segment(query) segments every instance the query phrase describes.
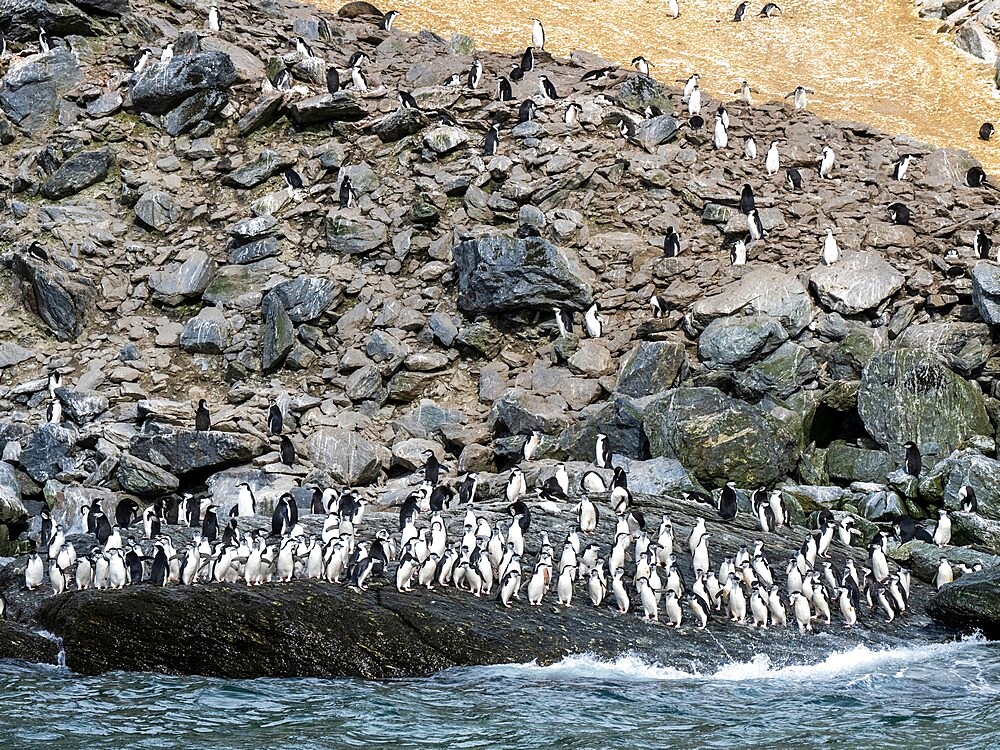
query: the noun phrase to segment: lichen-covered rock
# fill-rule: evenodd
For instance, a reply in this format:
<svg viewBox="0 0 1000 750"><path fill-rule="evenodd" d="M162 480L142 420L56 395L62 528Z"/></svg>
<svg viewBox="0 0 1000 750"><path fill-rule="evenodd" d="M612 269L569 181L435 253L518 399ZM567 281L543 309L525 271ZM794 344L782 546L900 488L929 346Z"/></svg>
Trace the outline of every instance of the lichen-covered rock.
<svg viewBox="0 0 1000 750"><path fill-rule="evenodd" d="M27 515L27 510L23 504L20 485L13 467L8 463L0 461L0 524L8 524L23 520Z"/></svg>
<svg viewBox="0 0 1000 750"><path fill-rule="evenodd" d="M832 480L848 482L868 482L885 484L888 476L896 467L888 452L867 449L849 445L841 441L833 441L827 449L825 459L827 472Z"/></svg>
<svg viewBox="0 0 1000 750"><path fill-rule="evenodd" d="M726 317L713 320L702 332L698 342L699 356L709 368L734 368L760 358L772 352L788 339L788 334L778 320L767 316L759 315L748 317Z"/></svg>
<svg viewBox="0 0 1000 750"><path fill-rule="evenodd" d="M700 330L717 318L736 314L749 315L766 315L778 319L791 336L798 335L811 321L813 308L807 291L796 278L769 268L761 268L752 271L737 281L730 283L720 294L701 298L691 306L693 321Z"/></svg>
<svg viewBox="0 0 1000 750"><path fill-rule="evenodd" d="M850 252L843 254L839 261L829 266L819 266L811 272L809 278L810 286L823 306L845 315L855 315L876 308L902 288L905 278L876 252Z"/></svg>
<svg viewBox="0 0 1000 750"><path fill-rule="evenodd" d="M680 378L685 377L688 365L685 347L678 342L651 342L643 341L636 344L620 365L615 391L633 397L647 396L667 390L675 386Z"/></svg>
<svg viewBox="0 0 1000 750"><path fill-rule="evenodd" d="M643 426L642 411L633 400L616 395L608 402L591 406L583 410L577 422L564 429L559 436L558 445L560 453L570 459L585 461L594 461L597 435L603 433L607 436L614 454L632 459L649 458L649 445ZM635 467L642 466L636 462Z"/></svg>
<svg viewBox="0 0 1000 750"><path fill-rule="evenodd" d="M874 357L864 369L858 394L858 411L869 434L895 454L901 452L903 443L912 441L918 444L935 444L939 455L949 452L971 435L993 435L981 390L949 369L944 359L939 355L914 349L898 348Z"/></svg>
<svg viewBox="0 0 1000 750"><path fill-rule="evenodd" d="M678 459L700 482L710 487L719 487L732 480L740 487L770 486L792 471L798 459L799 438L787 425L760 408L727 396L714 388L678 388L656 397L643 411L643 423L652 456L664 456Z"/></svg>
<svg viewBox="0 0 1000 750"><path fill-rule="evenodd" d="M314 466L320 467L336 481L352 487L371 483L378 478L381 468L381 462L373 444L357 433L337 428L322 428L311 435L307 442L309 457Z"/></svg>
<svg viewBox="0 0 1000 750"><path fill-rule="evenodd" d="M550 310L554 305L583 310L592 303L591 274L583 268L571 251L556 246L540 238L520 239L502 235L488 235L477 239L466 240L453 248L458 286L458 307L466 313L495 313L527 309Z"/></svg>
<svg viewBox="0 0 1000 750"><path fill-rule="evenodd" d="M380 246L386 241L387 232L384 224L366 219L343 210L335 210L326 217L326 232L328 248L331 252L354 254L364 254Z"/></svg>
<svg viewBox="0 0 1000 750"><path fill-rule="evenodd" d="M0 108L15 124L29 132L39 131L49 125L58 112L60 98L80 82L82 75L77 58L65 48L56 48L45 54L30 55L23 59L12 61L0 83ZM32 8L47 7L47 3L40 2L29 4L8 3L0 7L0 18L9 7ZM37 40L38 27L38 21L30 29L28 39ZM11 34L11 27L0 20L5 34ZM88 17L77 12L76 16L86 22ZM51 23L46 23L46 28L57 34ZM62 6L75 12L71 7Z"/></svg>
<svg viewBox="0 0 1000 750"><path fill-rule="evenodd" d="M195 93L212 90L225 92L236 81L236 70L230 57L224 52L218 50L175 55L166 66L149 65L131 86L131 101L138 110L158 114L166 113Z"/></svg>
<svg viewBox="0 0 1000 750"><path fill-rule="evenodd" d="M810 381L815 379L819 372L818 364L808 349L790 341L786 341L776 350L762 360L754 362L743 369L738 369L732 374L738 395L751 400L755 400L768 396L780 399L788 398Z"/></svg>

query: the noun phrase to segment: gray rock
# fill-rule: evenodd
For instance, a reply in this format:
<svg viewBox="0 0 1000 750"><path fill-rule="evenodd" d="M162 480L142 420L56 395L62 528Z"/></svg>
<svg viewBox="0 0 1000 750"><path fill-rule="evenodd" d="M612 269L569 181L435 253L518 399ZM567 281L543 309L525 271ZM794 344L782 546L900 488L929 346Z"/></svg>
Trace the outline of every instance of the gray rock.
<svg viewBox="0 0 1000 750"><path fill-rule="evenodd" d="M635 75L628 79L620 86L618 97L623 106L635 112L642 112L649 106L658 107L662 112L669 113L675 111L669 89L649 76Z"/></svg>
<svg viewBox="0 0 1000 750"><path fill-rule="evenodd" d="M993 569L961 576L957 581L945 586L932 596L927 606L927 613L936 620L956 629L964 631L979 631L992 640L1000 637L1000 570Z"/></svg>
<svg viewBox="0 0 1000 750"><path fill-rule="evenodd" d="M335 210L327 215L325 223L328 248L331 252L353 254L364 254L384 244L387 238L387 232L384 224L366 219L345 210Z"/></svg>
<svg viewBox="0 0 1000 750"><path fill-rule="evenodd" d="M965 184L965 179L967 172L971 167L979 165L978 161L966 150L951 148L939 148L932 151L924 156L921 161L923 175L915 180L917 184L934 189L949 188L956 184Z"/></svg>
<svg viewBox="0 0 1000 750"><path fill-rule="evenodd" d="M260 96L254 106L249 109L238 121L236 126L240 136L246 136L258 129L269 125L275 121L278 117L285 99L284 92L276 91Z"/></svg>
<svg viewBox="0 0 1000 750"><path fill-rule="evenodd" d="M864 369L858 394L858 411L869 434L893 453L902 453L902 444L912 440L918 444L933 443L942 451L949 452L972 435L993 435L980 388L951 371L941 356L916 349L898 348L874 357Z"/></svg>
<svg viewBox="0 0 1000 750"><path fill-rule="evenodd" d="M85 426L109 409L109 400L107 396L95 391L88 391L76 390L64 387L56 388L55 393L62 405L63 415L80 426Z"/></svg>
<svg viewBox="0 0 1000 750"><path fill-rule="evenodd" d="M347 379L344 386L346 395L354 402L373 401L384 403L388 395L382 383L382 378L378 368L374 365L366 365L353 372Z"/></svg>
<svg viewBox="0 0 1000 750"><path fill-rule="evenodd" d="M374 445L366 439L356 433L337 428L321 428L311 435L307 442L308 457L314 466L320 467L337 482L351 486L370 484L378 478L381 468L381 462Z"/></svg>
<svg viewBox="0 0 1000 750"><path fill-rule="evenodd" d="M508 388L493 406L493 411L499 423L512 435L525 435L535 430L548 434L555 434L568 425L571 420L565 409L547 400L530 393L522 388Z"/></svg>
<svg viewBox="0 0 1000 750"><path fill-rule="evenodd" d="M177 305L190 298L198 297L208 286L217 269L217 263L200 249L192 252L183 263L173 263L161 269L157 269L150 273L148 282L155 298L170 305Z"/></svg>
<svg viewBox="0 0 1000 750"><path fill-rule="evenodd" d="M309 322L319 317L329 309L337 306L343 298L343 288L334 282L320 277L302 276L277 285L268 293L278 299L292 321L296 323Z"/></svg>
<svg viewBox="0 0 1000 750"><path fill-rule="evenodd" d="M449 348L457 337L459 332L457 327L450 317L442 313L434 313L430 316L428 324L431 331L441 344Z"/></svg>
<svg viewBox="0 0 1000 750"><path fill-rule="evenodd" d="M132 83L131 96L133 105L137 110L158 114L166 113L194 94L204 91L227 91L236 79L236 69L230 57L224 52L218 50L175 55L167 66L151 65Z"/></svg>
<svg viewBox="0 0 1000 750"><path fill-rule="evenodd" d="M647 396L667 390L675 386L686 374L688 365L685 347L678 342L651 342L643 341L637 343L623 360L618 372L616 391L626 396L639 397Z"/></svg>
<svg viewBox="0 0 1000 750"><path fill-rule="evenodd" d="M971 21L963 24L955 37L955 46L973 56L978 58L991 65L997 64L998 51L996 43L992 40L988 32L981 24Z"/></svg>
<svg viewBox="0 0 1000 750"><path fill-rule="evenodd" d="M37 482L43 483L56 476L62 471L63 460L67 458L75 442L73 433L69 430L56 425L45 423L37 429L20 454L19 461L27 474Z"/></svg>
<svg viewBox="0 0 1000 750"><path fill-rule="evenodd" d="M203 431L171 427L150 423L144 432L132 436L127 449L134 456L168 470L180 477L195 471L214 470L245 463L262 454L266 446L249 434L222 432L217 430Z"/></svg>
<svg viewBox="0 0 1000 750"><path fill-rule="evenodd" d="M206 35L200 38L200 43L203 50L208 51L218 51L226 54L233 63L236 71L237 82L257 84L264 76L265 66L258 56L244 47L228 41L214 35Z"/></svg>
<svg viewBox="0 0 1000 750"><path fill-rule="evenodd" d="M324 122L355 122L367 116L367 112L359 103L353 94L349 92L342 91L331 96L325 95L292 101L288 106L287 110L290 117L295 124L300 126Z"/></svg>
<svg viewBox="0 0 1000 750"><path fill-rule="evenodd" d="M555 305L583 310L592 303L591 273L585 270L571 251L557 247L540 238L519 239L501 235L488 235L477 239L466 240L453 248L458 286L458 307L465 313L494 313L528 309L550 310Z"/></svg>
<svg viewBox="0 0 1000 750"><path fill-rule="evenodd" d="M735 394L750 400L757 400L768 396L778 399L786 399L810 381L815 379L819 373L819 365L808 349L788 340L762 360L753 363L744 369L738 369L732 376L737 385Z"/></svg>
<svg viewBox="0 0 1000 750"><path fill-rule="evenodd" d="M96 290L87 278L79 274L71 275L63 270L20 255L15 255L12 264L13 276L18 283L26 305L36 313L59 341L73 340L83 332L87 316L96 299Z"/></svg>
<svg viewBox="0 0 1000 750"><path fill-rule="evenodd" d="M219 114L225 108L229 101L228 95L224 92L211 90L198 92L190 96L169 112L163 118L164 128L168 135L175 136L191 131L204 123L209 122Z"/></svg>
<svg viewBox="0 0 1000 750"><path fill-rule="evenodd" d="M221 308L208 306L202 309L197 316L190 318L185 325L180 337L180 347L185 351L192 353L220 354L227 348L229 327Z"/></svg>
<svg viewBox="0 0 1000 750"><path fill-rule="evenodd" d="M680 127L680 123L673 117L666 115L660 115L642 121L636 130L636 139L639 143L650 151L663 144L673 139Z"/></svg>
<svg viewBox="0 0 1000 750"><path fill-rule="evenodd" d="M981 323L961 322L942 322L914 325L909 326L895 341L896 346L908 348L922 349L940 354L951 368L967 376L982 366L989 359L993 350L992 339L989 327Z"/></svg>
<svg viewBox="0 0 1000 750"><path fill-rule="evenodd" d="M115 154L109 147L96 150L83 152L72 157L62 164L43 184L40 189L43 196L51 200L58 200L73 195L106 178L115 161Z"/></svg>
<svg viewBox="0 0 1000 750"><path fill-rule="evenodd" d="M267 257L277 256L281 249L279 240L274 237L266 237L238 245L230 245L227 251L229 262L233 264L246 264L255 262Z"/></svg>
<svg viewBox="0 0 1000 750"><path fill-rule="evenodd" d="M833 441L827 449L825 459L827 472L832 480L851 482L859 481L886 484L888 475L896 468L888 452L865 449L849 445L841 441Z"/></svg>
<svg viewBox="0 0 1000 750"><path fill-rule="evenodd" d="M400 108L382 118L373 128L374 133L385 143L395 142L405 137L416 134L428 124L427 117L421 111L408 108Z"/></svg>
<svg viewBox="0 0 1000 750"><path fill-rule="evenodd" d="M35 357L35 351L27 349L14 342L4 342L0 344L0 369L4 369L21 363Z"/></svg>
<svg viewBox="0 0 1000 750"><path fill-rule="evenodd" d="M859 327L851 330L834 348L830 354L827 367L831 376L841 380L859 380L863 369L874 356L885 349L887 345L885 333L865 327Z"/></svg>
<svg viewBox="0 0 1000 750"><path fill-rule="evenodd" d="M597 378L614 372L615 364L607 347L597 341L588 339L582 342L575 353L569 359L568 366L574 374Z"/></svg>
<svg viewBox="0 0 1000 750"><path fill-rule="evenodd" d="M136 217L141 223L150 228L162 232L167 232L179 221L181 212L171 194L161 190L148 190L139 197L134 209Z"/></svg>
<svg viewBox="0 0 1000 750"><path fill-rule="evenodd" d="M972 271L972 297L974 305L985 322L991 325L1000 325L1000 264L984 260L977 262Z"/></svg>
<svg viewBox="0 0 1000 750"><path fill-rule="evenodd" d="M753 270L742 278L726 287L720 294L698 300L691 308L695 325L701 329L717 318L738 313L749 315L767 315L778 319L791 336L797 335L810 323L813 309L807 290L793 277L768 268Z"/></svg>
<svg viewBox="0 0 1000 750"><path fill-rule="evenodd" d="M143 498L153 498L177 490L179 486L179 479L169 472L155 465L124 452L121 454L115 476L122 489Z"/></svg>
<svg viewBox="0 0 1000 750"><path fill-rule="evenodd" d="M873 521L882 521L895 520L901 516L905 516L909 514L902 500L898 494L890 490L882 490L869 493L863 498L859 506L859 511L864 518Z"/></svg>
<svg viewBox="0 0 1000 750"><path fill-rule="evenodd" d="M596 436L601 433L607 435L614 454L632 459L639 460L649 457L648 442L643 427L643 414L632 400L621 396L615 396L605 403L593 405L584 409L577 421L560 433L558 444L559 450L566 458L593 462L595 458Z"/></svg>
<svg viewBox="0 0 1000 750"><path fill-rule="evenodd" d="M791 473L797 462L799 450L799 437L789 426L762 409L729 397L714 388L678 388L651 399L643 408L643 425L649 440L650 455L678 459L705 487L720 487L728 481L735 481L738 487L774 486L783 476Z"/></svg>
<svg viewBox="0 0 1000 750"><path fill-rule="evenodd" d="M294 326L288 314L277 296L269 294L264 297L262 307L262 319L263 337L261 349L262 355L262 368L264 372L269 372L279 368L295 343L295 335Z"/></svg>
<svg viewBox="0 0 1000 750"><path fill-rule="evenodd" d="M44 55L31 55L25 59L12 62L0 84L0 109L18 126L30 132L35 132L49 125L59 110L60 99L80 81L82 75L76 58L64 48L57 48ZM0 7L0 24L8 35L12 30L3 21L4 10L11 7L28 8L49 7L45 2L30 3L11 3ZM37 40L37 22L30 30L28 38ZM75 12L71 6L58 6L69 12ZM45 28L52 29L51 23L47 23Z"/></svg>
<svg viewBox="0 0 1000 750"><path fill-rule="evenodd" d="M273 150L265 149L260 152L256 160L233 171L222 179L223 184L231 187L247 189L257 186L274 175L293 165L295 161L283 157Z"/></svg>
<svg viewBox="0 0 1000 750"><path fill-rule="evenodd" d="M703 331L698 342L699 355L708 367L730 369L757 360L770 353L788 339L788 334L778 320L768 316L759 315L750 317L726 317L713 320Z"/></svg>
<svg viewBox="0 0 1000 750"><path fill-rule="evenodd" d="M96 99L87 103L86 108L87 114L92 118L103 118L117 113L120 109L123 103L123 99L120 93L116 91L110 91L104 93Z"/></svg>
<svg viewBox="0 0 1000 750"><path fill-rule="evenodd" d="M811 272L809 278L810 286L823 306L845 315L855 315L876 308L902 288L905 278L876 252L849 252L842 254L839 261L829 266L819 266Z"/></svg>
<svg viewBox="0 0 1000 750"><path fill-rule="evenodd" d="M425 134L423 140L425 146L439 156L445 155L469 142L469 134L464 130L455 126L441 125Z"/></svg>
<svg viewBox="0 0 1000 750"><path fill-rule="evenodd" d="M28 514L22 501L21 490L14 468L8 463L0 461L0 524L9 524L23 520Z"/></svg>
<svg viewBox="0 0 1000 750"><path fill-rule="evenodd" d="M937 504L956 510L960 508L958 493L961 486L968 483L975 491L979 507L979 512L983 517L1000 521L1000 461L985 456L973 449L965 449L954 452L933 467L921 483L921 494Z"/></svg>
<svg viewBox="0 0 1000 750"><path fill-rule="evenodd" d="M423 396L435 383L439 382L442 377L442 373L426 372L414 372L402 370L393 375L387 384L387 394L390 401L406 403L414 401Z"/></svg>

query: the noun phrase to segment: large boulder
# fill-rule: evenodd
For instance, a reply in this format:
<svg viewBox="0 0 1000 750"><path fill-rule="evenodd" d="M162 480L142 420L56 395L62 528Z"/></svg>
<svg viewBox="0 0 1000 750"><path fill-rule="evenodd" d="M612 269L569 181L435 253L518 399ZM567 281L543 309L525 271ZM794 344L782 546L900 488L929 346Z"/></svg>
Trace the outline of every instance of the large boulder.
<svg viewBox="0 0 1000 750"><path fill-rule="evenodd" d="M381 468L381 463L374 445L359 434L336 428L321 428L311 435L307 442L308 456L313 465L320 468L331 476L337 482L351 486L370 484L378 478Z"/></svg>
<svg viewBox="0 0 1000 750"><path fill-rule="evenodd" d="M824 307L845 315L856 315L876 308L902 288L905 280L903 276L877 253L877 252L845 252L837 263L817 267L809 275L810 286Z"/></svg>
<svg viewBox="0 0 1000 750"><path fill-rule="evenodd" d="M298 127L323 122L355 122L367 116L366 111L351 92L341 91L331 96L325 95L302 99L298 99L288 105L287 109L289 117Z"/></svg>
<svg viewBox="0 0 1000 750"><path fill-rule="evenodd" d="M560 435L558 443L560 453L570 459L585 461L594 461L597 435L603 433L607 436L614 454L632 459L642 460L649 457L649 446L643 427L643 414L632 400L621 396L614 396L607 402L593 405L584 409L576 423L564 429Z"/></svg>
<svg viewBox="0 0 1000 750"><path fill-rule="evenodd" d="M342 287L330 280L319 277L307 276L301 276L277 285L269 292L269 296L273 296L280 301L291 320L296 323L308 322L317 318L329 309L336 306L344 296Z"/></svg>
<svg viewBox="0 0 1000 750"><path fill-rule="evenodd" d="M64 387L60 387L55 390L55 394L62 404L63 415L80 426L88 424L100 415L107 411L110 405L108 397L96 391L77 390Z"/></svg>
<svg viewBox="0 0 1000 750"><path fill-rule="evenodd" d="M623 82L618 91L618 98L623 106L635 112L642 112L648 107L653 106L666 113L673 113L674 107L670 90L665 86L651 77L643 75L635 75Z"/></svg>
<svg viewBox="0 0 1000 750"><path fill-rule="evenodd" d="M962 441L973 435L992 435L992 429L981 390L949 369L945 360L939 355L915 349L897 348L874 357L864 369L858 394L858 411L868 433L881 444L900 454L904 443L912 441L920 445L933 444L937 447L932 452L942 455L954 450Z"/></svg>
<svg viewBox="0 0 1000 750"><path fill-rule="evenodd" d="M363 218L352 211L334 209L326 218L325 223L328 249L333 253L364 254L385 243L387 236L386 226L380 222Z"/></svg>
<svg viewBox="0 0 1000 750"><path fill-rule="evenodd" d="M18 460L25 472L37 482L43 483L61 473L64 468L64 462L68 457L75 443L75 436L71 431L57 425L45 423L39 427L19 455Z"/></svg>
<svg viewBox="0 0 1000 750"><path fill-rule="evenodd" d="M227 91L236 79L236 69L228 54L216 50L176 55L166 66L150 65L134 82L131 89L131 100L137 110L158 114L166 113L194 94L204 91Z"/></svg>
<svg viewBox="0 0 1000 750"><path fill-rule="evenodd" d="M792 471L797 462L799 450L799 436L786 424L760 408L727 396L714 387L677 388L654 398L643 410L643 423L652 456L664 456L678 459L700 482L710 487L719 487L729 481L735 481L739 487L770 486Z"/></svg>
<svg viewBox="0 0 1000 750"><path fill-rule="evenodd" d="M788 334L778 320L769 316L760 315L747 317L726 317L713 320L700 335L698 342L699 356L708 367L730 369L761 358L772 352L788 339Z"/></svg>
<svg viewBox="0 0 1000 750"><path fill-rule="evenodd" d="M96 290L87 278L79 274L71 274L61 269L24 256L17 255L13 257L12 267L14 278L18 281L25 304L31 310L37 314L59 341L69 341L83 333L86 317L96 300Z"/></svg>
<svg viewBox="0 0 1000 750"><path fill-rule="evenodd" d="M206 306L198 314L187 321L180 336L180 345L183 350L191 353L222 354L228 343L229 325L221 309L213 306Z"/></svg>
<svg viewBox="0 0 1000 750"><path fill-rule="evenodd" d="M266 446L256 438L248 434L175 428L150 423L148 430L131 437L128 449L132 456L164 468L181 477L188 473L221 468L247 462L263 453Z"/></svg>
<svg viewBox="0 0 1000 750"><path fill-rule="evenodd" d="M984 260L977 262L972 271L972 297L974 305L985 322L991 325L1000 325L1000 264Z"/></svg>
<svg viewBox="0 0 1000 750"><path fill-rule="evenodd" d="M0 83L0 107L15 124L31 133L47 126L57 114L61 97L79 83L82 76L77 59L66 48L57 48L45 54L32 55L12 63ZM0 5L0 27L8 34L10 29L3 23L3 9L7 2ZM37 24L31 31L32 38L38 39ZM51 25L45 25L51 34L55 31Z"/></svg>
<svg viewBox="0 0 1000 750"><path fill-rule="evenodd" d="M979 630L990 639L1000 639L1000 568L964 575L956 581L945 586L930 598L927 608L928 614L935 619L951 627L966 631Z"/></svg>
<svg viewBox="0 0 1000 750"><path fill-rule="evenodd" d="M500 235L489 235L475 239L466 240L453 248L458 286L458 306L465 314L496 313L533 309L549 311L554 305L583 310L592 303L591 276L568 250L560 248L540 238L521 239Z"/></svg>
<svg viewBox="0 0 1000 750"><path fill-rule="evenodd" d="M116 474L116 479L123 490L141 497L151 498L175 491L179 485L179 480L174 475L162 468L151 463L135 457L126 452L120 456Z"/></svg>
<svg viewBox="0 0 1000 750"><path fill-rule="evenodd" d="M283 156L270 149L263 149L254 161L247 163L223 177L222 184L236 188L247 189L255 187L276 174L294 165L294 160Z"/></svg>
<svg viewBox="0 0 1000 750"><path fill-rule="evenodd" d="M294 345L295 335L294 325L281 303L278 297L269 294L264 297L262 307L262 325L263 333L261 349L262 363L263 372L269 372L279 368L282 364Z"/></svg>
<svg viewBox="0 0 1000 750"><path fill-rule="evenodd" d="M666 341L643 341L636 344L623 360L619 368L615 390L624 395L634 397L647 396L673 388L686 374L688 365L685 347L681 343Z"/></svg>
<svg viewBox="0 0 1000 750"><path fill-rule="evenodd" d="M18 482L16 473L13 467L8 463L0 461L0 524L8 524L21 521L27 516L27 511L22 502L20 482Z"/></svg>
<svg viewBox="0 0 1000 750"><path fill-rule="evenodd" d="M156 299L171 305L177 305L191 298L200 296L208 286L217 269L217 263L206 253L200 249L192 252L184 262L171 264L150 273L148 282Z"/></svg>
<svg viewBox="0 0 1000 750"><path fill-rule="evenodd" d="M768 356L745 367L736 369L732 376L736 384L736 395L751 400L755 400L768 396L780 399L786 399L819 374L819 366L809 349L793 342L787 341Z"/></svg>
<svg viewBox="0 0 1000 750"><path fill-rule="evenodd" d="M751 315L767 315L778 319L791 336L797 335L811 322L813 308L808 292L796 278L769 268L761 268L751 272L729 285L719 294L698 300L691 308L693 323L700 330L717 318L736 314Z"/></svg>
<svg viewBox="0 0 1000 750"><path fill-rule="evenodd" d="M982 366L991 356L993 349L992 339L989 327L982 323L954 321L911 325L895 340L895 346L919 349L934 352L942 356L951 368L967 376Z"/></svg>
<svg viewBox="0 0 1000 750"><path fill-rule="evenodd" d="M109 147L96 150L83 152L72 157L62 164L42 185L40 190L43 196L52 200L56 200L71 196L106 178L115 162L115 154Z"/></svg>
<svg viewBox="0 0 1000 750"><path fill-rule="evenodd" d="M983 455L978 451L972 448L955 451L929 469L921 479L921 495L925 497L936 504L955 510L960 508L958 497L959 489L966 484L972 487L978 500L980 514L989 519L1000 520L1000 461Z"/></svg>

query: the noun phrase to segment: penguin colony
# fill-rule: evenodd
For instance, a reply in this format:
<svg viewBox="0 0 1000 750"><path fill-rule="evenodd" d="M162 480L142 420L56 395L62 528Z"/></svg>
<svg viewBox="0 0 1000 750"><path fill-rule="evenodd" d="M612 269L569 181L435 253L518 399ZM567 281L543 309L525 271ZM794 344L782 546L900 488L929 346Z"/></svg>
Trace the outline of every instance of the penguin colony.
<svg viewBox="0 0 1000 750"><path fill-rule="evenodd" d="M593 464L572 488L565 465L561 463L530 493L520 464L509 471L502 499L509 521L492 523L475 510L490 499L472 472L454 488L442 480L445 468L429 449L416 486L400 505L397 528L364 529L367 500L348 488L314 488L308 512L325 517L320 535L306 534L294 496L284 493L275 504L269 529L249 527L259 518L252 486L243 483L228 518L220 518L210 499L159 499L142 511L134 500L122 499L110 520L97 499L80 508L83 526L96 543L82 556L47 510L41 513L40 551L29 554L23 574L27 590L42 588L47 574L53 596L72 589L118 589L142 583L158 586L241 582L251 586L310 578L365 589L378 578L390 578L399 593L453 587L475 597L493 596L503 607L549 603L569 607L576 601L680 628L685 622L699 629L720 621L763 628L792 625L805 632L840 621L847 629L872 616L891 622L907 613L911 574L904 568L893 569L887 557L890 534L880 530L868 546L868 566L859 568L849 556L840 570L831 564L831 548L853 546L861 535L852 515L820 511L816 530L794 528L781 491L759 487L748 493L750 510L761 532L781 535L785 548L766 550L764 540L749 540L737 549L714 550L704 515L689 529L675 528L667 514L651 525L633 501L625 468L617 465L609 436L599 433L594 445ZM679 500L695 509L707 504L724 524L739 516L739 489L729 481L716 496L682 491ZM946 548L951 542L951 521L943 508L932 532L904 517L892 527L901 544L916 538ZM575 522L564 540L554 539L539 520L566 510L574 514ZM970 568L942 557L935 583L939 589ZM535 460L545 436L537 431L525 436L521 457L526 464ZM977 512L974 488L965 484L956 498L964 512ZM171 525L194 530L190 543L177 547L165 530ZM905 471L918 476L921 458L914 444L907 444ZM270 435L282 433L281 410L272 403L266 416ZM598 536L598 522L605 513L616 519L613 536ZM691 566L680 564L676 551L690 553ZM195 420L207 419L204 403L199 403ZM596 468L612 471L610 484Z"/></svg>

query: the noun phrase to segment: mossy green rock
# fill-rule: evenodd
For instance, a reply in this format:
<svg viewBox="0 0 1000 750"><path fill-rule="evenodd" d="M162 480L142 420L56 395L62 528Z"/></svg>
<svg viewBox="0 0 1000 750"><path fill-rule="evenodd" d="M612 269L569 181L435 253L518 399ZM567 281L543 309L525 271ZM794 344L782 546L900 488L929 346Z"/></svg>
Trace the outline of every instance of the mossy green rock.
<svg viewBox="0 0 1000 750"><path fill-rule="evenodd" d="M870 450L849 445L836 440L828 448L826 455L826 469L830 479L849 482L858 481L884 484L889 473L895 468L892 460L888 453L883 451Z"/></svg>
<svg viewBox="0 0 1000 750"><path fill-rule="evenodd" d="M1000 638L1000 570L990 570L966 575L954 582L945 586L932 597L928 604L928 613L935 619L947 625L965 630L980 630L989 638L995 639Z"/></svg>

